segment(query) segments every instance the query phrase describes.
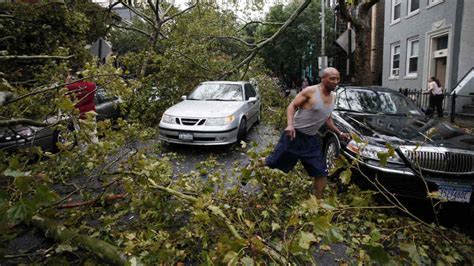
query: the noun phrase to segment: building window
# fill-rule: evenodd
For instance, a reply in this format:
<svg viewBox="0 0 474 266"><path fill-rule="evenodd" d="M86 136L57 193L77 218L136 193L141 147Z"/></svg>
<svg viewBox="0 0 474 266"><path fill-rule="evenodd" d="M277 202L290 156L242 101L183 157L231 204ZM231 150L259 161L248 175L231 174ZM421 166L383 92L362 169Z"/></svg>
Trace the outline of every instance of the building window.
<svg viewBox="0 0 474 266"><path fill-rule="evenodd" d="M390 77L399 77L400 56L400 44L392 44L391 47L391 62L390 73Z"/></svg>
<svg viewBox="0 0 474 266"><path fill-rule="evenodd" d="M406 66L407 71L406 76L416 77L417 75L418 56L419 52L419 39L409 39L407 45L407 68Z"/></svg>
<svg viewBox="0 0 474 266"><path fill-rule="evenodd" d="M437 42L436 49L437 50L447 49L448 47L448 36L446 36L448 35L437 38Z"/></svg>
<svg viewBox="0 0 474 266"><path fill-rule="evenodd" d="M401 11L401 0L392 0L392 10L391 23L396 23L400 21Z"/></svg>
<svg viewBox="0 0 474 266"><path fill-rule="evenodd" d="M409 0L408 3L408 15L410 15L418 12L419 8L420 5L419 0Z"/></svg>

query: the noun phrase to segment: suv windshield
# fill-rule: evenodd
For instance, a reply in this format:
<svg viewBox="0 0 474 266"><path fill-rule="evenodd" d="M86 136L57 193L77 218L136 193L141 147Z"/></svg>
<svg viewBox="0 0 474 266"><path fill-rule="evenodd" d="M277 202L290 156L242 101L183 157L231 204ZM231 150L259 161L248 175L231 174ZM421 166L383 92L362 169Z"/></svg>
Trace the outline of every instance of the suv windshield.
<svg viewBox="0 0 474 266"><path fill-rule="evenodd" d="M336 108L340 110L344 110L367 113L395 115L422 115L422 113L411 101L407 100L404 96L397 93L382 91L378 92L370 90L358 89L341 89L337 91L337 99Z"/></svg>
<svg viewBox="0 0 474 266"><path fill-rule="evenodd" d="M242 101L243 97L242 86L237 84L220 84L215 83L211 84L201 84L189 95L188 100L206 100L210 101L214 100L219 101Z"/></svg>

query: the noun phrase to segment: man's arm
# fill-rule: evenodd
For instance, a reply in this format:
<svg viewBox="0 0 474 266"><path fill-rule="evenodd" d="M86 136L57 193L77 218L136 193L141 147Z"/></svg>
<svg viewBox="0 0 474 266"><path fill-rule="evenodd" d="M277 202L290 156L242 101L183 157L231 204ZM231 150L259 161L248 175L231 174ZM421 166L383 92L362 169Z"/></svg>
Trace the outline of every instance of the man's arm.
<svg viewBox="0 0 474 266"><path fill-rule="evenodd" d="M290 139L294 139L296 135L296 132L293 125L294 125L294 116L297 108L302 106L308 101L311 90L309 87L307 87L297 94L295 98L289 105L287 108L287 126L285 130L288 135Z"/></svg>
<svg viewBox="0 0 474 266"><path fill-rule="evenodd" d="M350 134L348 133L343 132L336 127L333 120L331 116L330 116L326 122L327 127L334 132L340 137L345 140L351 139L350 138Z"/></svg>

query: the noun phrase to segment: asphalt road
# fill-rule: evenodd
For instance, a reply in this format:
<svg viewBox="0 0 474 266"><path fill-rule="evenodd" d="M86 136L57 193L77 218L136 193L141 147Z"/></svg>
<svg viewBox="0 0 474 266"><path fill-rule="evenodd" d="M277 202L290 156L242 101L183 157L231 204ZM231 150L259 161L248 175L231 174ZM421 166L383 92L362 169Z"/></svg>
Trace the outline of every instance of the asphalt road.
<svg viewBox="0 0 474 266"><path fill-rule="evenodd" d="M163 153L175 153L177 156L177 160L173 161L175 174L184 173L188 173L192 171L197 171L200 163L214 158L218 163L220 167L228 176L232 176L232 169L236 166L243 166L249 164L249 159L247 153L248 150L253 147L253 143L259 144L255 148L256 151L261 151L271 145L275 145L278 140L279 132L269 126L263 124L259 124L252 127L248 133L245 146L239 143L223 146L195 146L189 145L163 144Z"/></svg>

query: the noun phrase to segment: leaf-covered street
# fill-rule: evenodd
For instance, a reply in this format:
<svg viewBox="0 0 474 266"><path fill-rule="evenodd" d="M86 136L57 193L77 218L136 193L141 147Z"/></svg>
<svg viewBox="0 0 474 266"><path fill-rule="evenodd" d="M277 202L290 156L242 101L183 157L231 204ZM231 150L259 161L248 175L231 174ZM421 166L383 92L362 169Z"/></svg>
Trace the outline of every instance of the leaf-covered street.
<svg viewBox="0 0 474 266"><path fill-rule="evenodd" d="M474 243L472 239L472 203L447 202L438 193L422 190L427 199L417 200L403 198L380 184L377 175L366 175L361 168L366 159L335 156L322 200L314 196L313 182L300 162L289 174L264 165L264 158L271 153L287 124L287 108L302 87L303 78L318 79L317 52L326 37L326 55L334 66L346 66L346 53L334 44L338 36L334 21L357 23L359 49L351 66L360 73L354 83L372 82L376 78L363 69L369 67L362 43L369 35L362 17L346 12L346 2L364 6L363 15L379 1L344 1L342 14L328 8L323 11L319 0L273 2L267 13L261 11L266 1L191 1L183 6L170 1L110 1L106 7L95 1L0 1L0 265L184 265L260 265L445 264L473 265ZM217 80L240 85L246 96L234 101L223 98L200 101L230 105L259 106L258 117L246 133L249 112L244 110L242 116L227 114L198 121L234 142L223 145L190 145L196 136L183 129L186 121L165 112L181 101L199 101L188 96L200 83ZM388 144L370 154L383 166L394 157L396 145ZM164 141L160 122L165 121L181 128L174 138L186 144L174 144ZM456 121L449 132L472 134L472 122ZM370 144L357 130L347 134L359 146ZM407 116L387 115L400 121L411 120L421 124L417 110ZM418 146L438 136L432 132L418 142ZM251 11L262 17L242 19L241 15ZM216 130L217 126L235 122L235 128ZM422 118L430 125L448 120ZM366 114L355 113L361 117L384 116L378 113ZM397 143L400 138L374 134ZM186 110L192 114L203 110ZM327 37L320 36L324 28Z"/></svg>

